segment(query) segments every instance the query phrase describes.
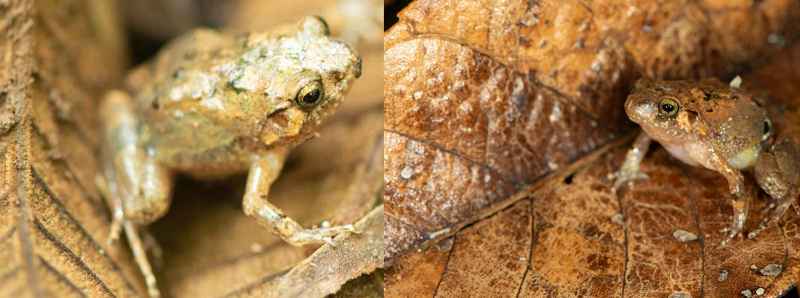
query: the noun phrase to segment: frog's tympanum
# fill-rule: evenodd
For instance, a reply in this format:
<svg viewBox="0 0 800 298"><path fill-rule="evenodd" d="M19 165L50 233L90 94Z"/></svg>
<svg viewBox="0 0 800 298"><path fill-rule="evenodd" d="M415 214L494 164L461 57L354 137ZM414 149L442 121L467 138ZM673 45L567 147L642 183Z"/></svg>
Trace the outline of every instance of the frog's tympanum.
<svg viewBox="0 0 800 298"><path fill-rule="evenodd" d="M656 81L644 79L639 81L625 103L625 110L629 118L640 126L643 131L636 140L633 147L627 154L624 163L615 176L615 190L628 181L648 177L638 169L652 139L658 141L671 155L685 163L694 166L701 166L719 173L726 178L733 201L733 222L724 241L723 246L741 232L747 217L748 209L753 192L747 190L742 172L752 170L760 187L776 201L769 216L764 219L757 228L748 234L748 238L753 238L771 223L779 220L787 209L794 203L800 193L800 164L797 145L788 139L774 141L773 126L766 112L752 96L738 87L738 78L728 86L714 79L698 81Z"/></svg>
<svg viewBox="0 0 800 298"><path fill-rule="evenodd" d="M115 239L121 229L125 230L138 264L142 268L152 297L159 294L137 232L137 226L147 224L163 216L169 207L174 174L179 172L204 180L247 171L248 177L243 202L244 213L255 218L293 245L328 242L337 234L354 231L351 225L305 229L268 201L270 186L279 174L289 149L314 135L321 121L333 112L361 71L360 58L347 44L330 39L328 26L318 17L309 17L301 21L297 30L283 30L279 33L261 33L233 36L210 30L195 30L171 43L152 61L129 75L129 90L111 92L105 99L100 109L104 136L104 170L97 183L108 199L114 212L111 239Z"/></svg>

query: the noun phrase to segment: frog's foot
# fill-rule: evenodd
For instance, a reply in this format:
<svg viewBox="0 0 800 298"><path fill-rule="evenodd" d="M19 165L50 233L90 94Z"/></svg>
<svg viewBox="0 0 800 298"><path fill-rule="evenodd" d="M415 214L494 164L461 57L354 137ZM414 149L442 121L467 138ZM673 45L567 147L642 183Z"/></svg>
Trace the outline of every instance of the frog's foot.
<svg viewBox="0 0 800 298"><path fill-rule="evenodd" d="M156 279L149 261L147 255L145 247L139 235L139 232L132 222L125 219L122 224L133 253L134 258L145 279L146 284L149 296L152 298L160 297L160 292L157 285Z"/></svg>
<svg viewBox="0 0 800 298"><path fill-rule="evenodd" d="M153 264L155 268L162 268L163 262L163 251L161 247L155 237L150 233L148 229L142 229L138 232L140 232L144 248L147 254L148 258Z"/></svg>
<svg viewBox="0 0 800 298"><path fill-rule="evenodd" d="M99 175L95 177L95 184L102 195L107 199L112 210L112 221L110 227L107 243L109 246L118 240L121 233L122 227L125 220L123 206L121 200L118 196L112 195L109 191L108 185L103 176Z"/></svg>
<svg viewBox="0 0 800 298"><path fill-rule="evenodd" d="M747 217L746 206L749 204L744 200L736 200L733 202L734 212L733 221L731 225L727 228L722 231L727 233L727 237L721 241L721 246L725 246L732 240L741 234Z"/></svg>
<svg viewBox="0 0 800 298"><path fill-rule="evenodd" d="M315 229L307 229L296 231L284 238L289 243L295 246L300 246L308 244L327 243L334 247L333 238L342 233L358 233L352 225L348 224L348 225L329 227L323 227Z"/></svg>
<svg viewBox="0 0 800 298"><path fill-rule="evenodd" d="M121 233L122 228L124 220L124 213L121 206L115 206L113 212L112 216L112 220L107 241L108 245L111 245L118 240Z"/></svg>
<svg viewBox="0 0 800 298"><path fill-rule="evenodd" d="M796 203L791 200L786 200L773 207L769 215L763 219L757 228L749 233L748 232L747 238L752 239L756 237L759 233L767 228L774 222L778 222L783 216L787 210L791 206L796 205Z"/></svg>
<svg viewBox="0 0 800 298"><path fill-rule="evenodd" d="M721 241L720 246L723 247L727 246L730 241L731 241L741 234L742 228L734 225L730 227L723 230L724 233L727 233L727 236Z"/></svg>
<svg viewBox="0 0 800 298"><path fill-rule="evenodd" d="M611 190L615 193L624 185L637 180L644 180L649 179L648 175L638 169L634 170L624 168L613 174L612 179L615 180Z"/></svg>

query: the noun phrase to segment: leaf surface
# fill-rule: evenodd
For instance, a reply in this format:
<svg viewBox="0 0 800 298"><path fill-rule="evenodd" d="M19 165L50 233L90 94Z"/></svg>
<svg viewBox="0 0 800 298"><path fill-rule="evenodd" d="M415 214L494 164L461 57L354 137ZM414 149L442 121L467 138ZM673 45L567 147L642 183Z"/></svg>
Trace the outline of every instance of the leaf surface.
<svg viewBox="0 0 800 298"><path fill-rule="evenodd" d="M2 107L2 160L2 195L0 201L0 297L36 297L49 296L72 297L99 297L138 296L144 289L128 253L106 245L104 241L109 229L109 213L94 188L95 162L93 150L97 140L92 127L95 120L94 103L103 88L117 82L122 74L124 62L118 25L114 16L115 8L112 4L71 1L48 4L38 1L8 1L0 7L3 57L0 67L0 103Z"/></svg>
<svg viewBox="0 0 800 298"><path fill-rule="evenodd" d="M641 2L621 4L613 1L420 1L413 2L399 14L399 22L388 31L384 39L385 81L385 179L387 263L403 252L440 240L472 222L507 206L511 195L576 160L620 135L625 127L622 103L633 81L642 75L664 78L728 75L748 64L754 64L761 55L777 51L780 40L791 40L783 32L796 32L800 5L792 1L764 1L757 5L733 4L726 1L674 1L666 3Z"/></svg>
<svg viewBox="0 0 800 298"><path fill-rule="evenodd" d="M548 297L595 296L733 297L749 293L777 297L797 282L797 214L787 215L782 227L769 229L753 241L740 239L726 248L718 247L732 214L726 181L718 174L682 164L656 145L643 164L651 179L614 195L608 175L618 169L634 131L627 130L621 106L633 81L642 76L661 78L694 78L712 76L728 78L747 69L746 88L769 95L769 108L780 132L795 138L797 94L797 46L790 47L797 36L800 4L789 1L764 1L756 4L721 1L673 1L668 3L595 1L412 1L385 36L385 180L387 265L386 296L488 296ZM752 229L768 199L762 192L746 226ZM697 240L682 242L674 233L697 235Z"/></svg>

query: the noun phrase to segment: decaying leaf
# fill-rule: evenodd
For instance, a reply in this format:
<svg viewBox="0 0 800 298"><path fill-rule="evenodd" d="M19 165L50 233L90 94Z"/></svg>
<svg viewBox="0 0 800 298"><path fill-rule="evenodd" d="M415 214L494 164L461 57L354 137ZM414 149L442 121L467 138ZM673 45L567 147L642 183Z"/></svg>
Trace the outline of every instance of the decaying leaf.
<svg viewBox="0 0 800 298"><path fill-rule="evenodd" d="M325 245L308 258L299 263L286 273L261 281L227 295L233 297L323 297L337 292L346 282L359 276L373 271L382 265L383 247L383 207L378 207L373 210L362 220L355 224L360 233L340 236L334 240L334 246Z"/></svg>
<svg viewBox="0 0 800 298"><path fill-rule="evenodd" d="M465 228L450 232L453 236L423 250L398 258L387 272L386 297L461 297L466 295L486 297L779 297L798 284L800 277L800 216L791 211L778 226L773 226L753 240L737 239L726 247L719 245L725 234L720 231L730 224L732 212L726 179L714 172L686 165L672 157L656 144L642 166L651 179L640 181L614 195L608 175L618 169L633 135L629 134L593 150L587 155L539 180L507 198L508 206ZM778 135L800 138L800 46L795 44L770 57L770 62L744 75L744 87L765 97ZM763 209L771 199L760 191L745 229L753 229L765 215ZM389 208L393 203L388 196Z"/></svg>
<svg viewBox="0 0 800 298"><path fill-rule="evenodd" d="M508 206L512 195L527 186L542 182L544 178L618 136L624 128L622 102L633 80L643 75L660 78L727 76L765 54L780 48L797 32L800 6L796 1L763 1L756 4L724 1L688 1L625 3L610 1L443 1L419 0L411 3L399 16L400 20L387 32L384 40L386 115L385 179L387 264L406 251L448 237L468 224Z"/></svg>
<svg viewBox="0 0 800 298"><path fill-rule="evenodd" d="M93 130L95 101L101 90L117 82L123 72L124 58L119 25L112 2L69 1L55 2L17 0L0 3L0 99L3 111L1 144L2 152L2 195L0 199L0 297L86 297L138 296L145 291L128 253L106 246L104 240L109 228L109 215L93 184L96 165L93 152L97 139Z"/></svg>
<svg viewBox="0 0 800 298"><path fill-rule="evenodd" d="M356 279L350 281L343 286L341 290L331 297L338 298L380 298L384 297L384 293L383 288L384 284L383 279L384 274L382 268L368 275L363 275Z"/></svg>

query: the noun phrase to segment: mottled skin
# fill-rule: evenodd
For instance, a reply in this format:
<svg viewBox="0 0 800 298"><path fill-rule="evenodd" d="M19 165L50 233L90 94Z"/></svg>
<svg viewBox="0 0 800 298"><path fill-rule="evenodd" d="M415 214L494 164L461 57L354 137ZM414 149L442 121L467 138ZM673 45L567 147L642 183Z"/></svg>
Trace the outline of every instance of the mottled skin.
<svg viewBox="0 0 800 298"><path fill-rule="evenodd" d="M293 245L328 242L339 233L354 231L351 225L305 229L268 201L270 186L279 174L287 154L292 147L312 137L323 119L334 111L354 80L360 76L361 60L346 44L329 39L327 25L319 18L309 17L300 22L299 29L270 33L256 33L235 37L209 30L197 30L179 38L162 50L154 60L131 74L128 92L115 91L107 95L100 109L104 132L104 171L98 182L115 211L111 239L116 239L121 227L125 230L137 260L145 276L151 296L158 296L157 288L135 226L147 224L164 215L169 207L174 173L181 172L201 179L222 177L234 173L249 171L243 203L243 211Z"/></svg>
<svg viewBox="0 0 800 298"><path fill-rule="evenodd" d="M740 233L746 220L752 193L747 191L743 171L753 170L757 182L777 203L771 213L748 237L752 238L774 221L780 219L788 207L794 203L799 193L797 186L800 179L800 157L796 145L787 139L771 144L773 128L766 112L752 96L734 84L728 86L715 79L707 79L700 81L657 81L642 79L637 84L625 103L626 113L631 120L640 125L643 131L636 140L619 172L615 176L614 190L629 181L648 177L639 171L639 166L647 151L651 140L656 140L676 158L692 166L701 166L720 173L727 179L733 198L734 217L723 245Z"/></svg>

